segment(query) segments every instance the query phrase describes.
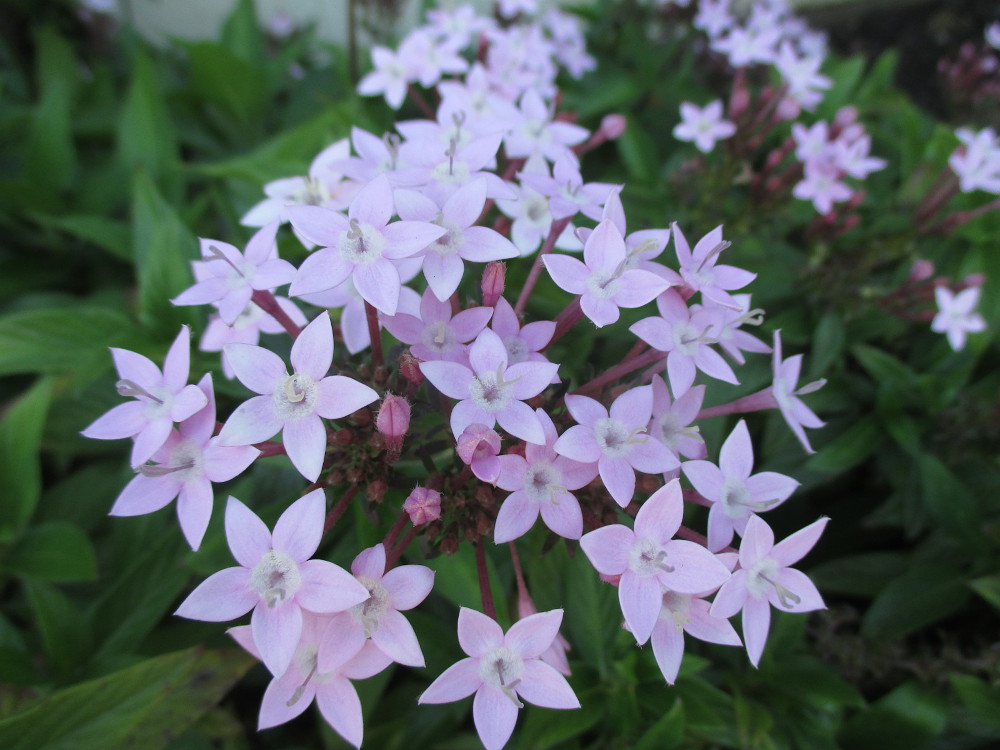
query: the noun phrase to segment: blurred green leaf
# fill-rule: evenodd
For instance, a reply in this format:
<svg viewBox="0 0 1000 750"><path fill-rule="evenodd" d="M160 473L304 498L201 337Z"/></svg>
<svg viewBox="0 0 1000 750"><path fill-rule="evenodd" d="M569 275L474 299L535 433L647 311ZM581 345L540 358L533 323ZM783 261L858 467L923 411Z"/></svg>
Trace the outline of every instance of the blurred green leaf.
<svg viewBox="0 0 1000 750"><path fill-rule="evenodd" d="M5 563L8 570L27 577L55 582L87 581L97 579L96 558L92 544L84 532L76 525L65 522L51 522L30 528L15 545Z"/></svg>
<svg viewBox="0 0 1000 750"><path fill-rule="evenodd" d="M862 344L858 344L852 350L854 355L875 381L881 384L908 384L914 382L916 375L910 368L891 355L877 348Z"/></svg>
<svg viewBox="0 0 1000 750"><path fill-rule="evenodd" d="M995 574L975 579L969 582L969 586L978 594L995 608L1000 610L1000 573Z"/></svg>
<svg viewBox="0 0 1000 750"><path fill-rule="evenodd" d="M0 722L0 746L8 750L106 750L110 748L140 748L150 750L168 747L177 735L215 705L255 661L239 650L212 651L196 648L157 657L104 677L69 687L43 699L26 710Z"/></svg>
<svg viewBox="0 0 1000 750"><path fill-rule="evenodd" d="M807 465L811 470L827 472L840 472L859 464L870 456L884 441L884 433L878 420L870 414L854 424L851 428L837 436L834 440L821 447L815 455L809 458Z"/></svg>
<svg viewBox="0 0 1000 750"><path fill-rule="evenodd" d="M84 662L90 654L91 636L89 625L73 602L57 588L49 583L37 580L24 580L23 585L48 658L48 666L58 680L62 681ZM8 747L3 740L4 733L0 730L0 747Z"/></svg>
<svg viewBox="0 0 1000 750"><path fill-rule="evenodd" d="M110 368L111 362L108 346L125 346L137 341L137 327L126 313L112 308L80 305L69 308L45 309L16 312L0 318L0 375L20 373L44 373L48 374L71 373L82 379Z"/></svg>
<svg viewBox="0 0 1000 750"><path fill-rule="evenodd" d="M131 81L124 101L117 137L117 157L125 172L125 180L130 179L134 173L142 171L158 180L163 180L178 159L177 139L172 125L173 119L159 84L153 62L144 50L139 50L133 63Z"/></svg>
<svg viewBox="0 0 1000 750"><path fill-rule="evenodd" d="M949 678L953 688L958 695L964 707L979 724L995 737L1000 738L1000 688L970 675L954 673Z"/></svg>
<svg viewBox="0 0 1000 750"><path fill-rule="evenodd" d="M515 747L519 750L543 750L554 747L586 732L600 720L602 714L598 711L582 710L533 710L526 713L524 723L516 736L517 740ZM581 704L586 707L584 696L580 696Z"/></svg>
<svg viewBox="0 0 1000 750"><path fill-rule="evenodd" d="M107 218L102 216L81 214L76 215L38 214L33 215L34 220L41 225L54 228L90 243L105 250L118 259L130 263L133 259L129 227L123 221Z"/></svg>
<svg viewBox="0 0 1000 750"><path fill-rule="evenodd" d="M0 485L3 489L4 500L0 504L0 541L11 541L20 531L33 515L41 490L41 470L39 456L40 441L52 395L52 382L48 379L41 379L7 409L0 420Z"/></svg>
<svg viewBox="0 0 1000 750"><path fill-rule="evenodd" d="M862 633L868 637L883 640L901 637L948 617L960 608L968 598L969 593L960 574L942 564L917 563L911 566L903 575L889 583L875 599L865 614L862 625Z"/></svg>
<svg viewBox="0 0 1000 750"><path fill-rule="evenodd" d="M919 468L924 505L941 526L960 536L979 538L977 510L975 500L967 487L938 459L931 455L926 454L919 457Z"/></svg>
<svg viewBox="0 0 1000 750"><path fill-rule="evenodd" d="M24 153L23 174L34 183L61 190L69 188L73 181L76 167L76 152L72 136L72 108L78 73L78 66L70 44L54 28L46 26L40 29L35 40L37 47L37 83L41 91L39 104L35 110Z"/></svg>
<svg viewBox="0 0 1000 750"><path fill-rule="evenodd" d="M258 66L265 58L265 37L258 20L253 0L239 0L223 25L221 36L221 42L227 49L242 60L252 65Z"/></svg>
<svg viewBox="0 0 1000 750"><path fill-rule="evenodd" d="M259 127L259 119L271 94L270 89L257 67L242 59L227 48L212 42L199 42L189 45L190 73L192 87L197 95L210 107L218 108L237 121L244 127L252 125L255 130Z"/></svg>
<svg viewBox="0 0 1000 750"><path fill-rule="evenodd" d="M841 359L845 340L845 331L843 323L838 315L831 313L827 313L820 320L813 335L813 343L812 354L809 360L809 375L808 380L813 380L823 376L833 364Z"/></svg>
<svg viewBox="0 0 1000 750"><path fill-rule="evenodd" d="M857 714L845 724L838 736L839 746L853 750L918 750L943 733L947 719L940 697L923 687L910 682L898 688L877 703L871 710Z"/></svg>
<svg viewBox="0 0 1000 750"><path fill-rule="evenodd" d="M193 237L172 208L163 198L150 176L142 171L136 174L133 186L132 218L133 242L139 287L139 312L142 323L163 338L176 337L179 326L194 319L190 308L180 308L170 304L170 299L194 283L187 263L197 256L197 247Z"/></svg>
<svg viewBox="0 0 1000 750"><path fill-rule="evenodd" d="M902 574L909 567L905 556L902 552L880 551L846 556L823 563L810 569L810 575L820 590L840 593L856 596L873 597L892 580Z"/></svg>
<svg viewBox="0 0 1000 750"><path fill-rule="evenodd" d="M634 750L668 750L682 746L685 734L685 714L683 701L679 697L674 702L671 708L647 730L634 746Z"/></svg>
<svg viewBox="0 0 1000 750"><path fill-rule="evenodd" d="M640 182L650 183L656 179L658 166L660 162L655 143L649 134L636 122L630 121L626 130L616 142L619 153L629 173L630 178Z"/></svg>

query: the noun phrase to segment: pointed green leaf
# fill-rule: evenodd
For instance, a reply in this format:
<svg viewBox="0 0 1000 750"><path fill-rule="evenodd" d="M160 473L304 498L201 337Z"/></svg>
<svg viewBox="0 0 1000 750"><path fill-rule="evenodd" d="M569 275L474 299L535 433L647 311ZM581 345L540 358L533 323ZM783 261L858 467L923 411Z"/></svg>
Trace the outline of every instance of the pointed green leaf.
<svg viewBox="0 0 1000 750"><path fill-rule="evenodd" d="M147 53L140 50L133 64L132 79L125 97L118 133L117 156L128 177L137 171L143 171L155 178L162 179L177 161L178 149L170 112L166 106L164 94L157 80L155 68Z"/></svg>
<svg viewBox="0 0 1000 750"><path fill-rule="evenodd" d="M685 724L684 702L679 698L674 701L673 706L658 720L649 729L634 746L634 750L668 750L681 746L684 740Z"/></svg>
<svg viewBox="0 0 1000 750"><path fill-rule="evenodd" d="M34 182L56 189L66 189L72 184L76 165L76 153L72 135L72 106L78 74L78 65L70 45L54 28L44 27L37 33L37 80L41 94L25 148L24 175Z"/></svg>
<svg viewBox="0 0 1000 750"><path fill-rule="evenodd" d="M41 438L52 394L52 382L47 379L41 379L9 408L0 420L0 485L3 489L3 500L0 504L0 541L12 540L31 518L39 499L41 488L41 475L39 453Z"/></svg>
<svg viewBox="0 0 1000 750"><path fill-rule="evenodd" d="M257 17L253 0L238 0L232 12L223 25L221 36L222 44L231 52L242 60L252 65L259 66L265 58L265 40L261 25Z"/></svg>
<svg viewBox="0 0 1000 750"><path fill-rule="evenodd" d="M65 522L52 522L30 528L15 545L5 563L7 569L22 576L56 582L73 582L94 580L97 576L96 558L92 544L84 532L76 525Z"/></svg>

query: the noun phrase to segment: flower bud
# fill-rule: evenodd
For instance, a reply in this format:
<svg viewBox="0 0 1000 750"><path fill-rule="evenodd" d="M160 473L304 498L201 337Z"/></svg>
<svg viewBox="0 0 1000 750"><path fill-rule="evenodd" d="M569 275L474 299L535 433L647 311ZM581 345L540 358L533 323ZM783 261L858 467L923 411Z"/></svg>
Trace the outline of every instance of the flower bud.
<svg viewBox="0 0 1000 750"><path fill-rule="evenodd" d="M408 515L412 524L416 526L439 520L441 513L441 494L433 490L418 486L410 494L403 503L403 509Z"/></svg>
<svg viewBox="0 0 1000 750"><path fill-rule="evenodd" d="M376 419L376 429L383 439L386 452L385 461L390 464L395 462L399 457L403 443L403 439L407 432L410 424L411 412L410 403L404 398L387 392L384 397Z"/></svg>
<svg viewBox="0 0 1000 750"><path fill-rule="evenodd" d="M415 386L419 386L424 380L424 376L419 366L421 361L407 351L400 356L398 361L400 373L404 379L411 383Z"/></svg>
<svg viewBox="0 0 1000 750"><path fill-rule="evenodd" d="M625 131L627 124L626 118L622 114L613 113L607 115L602 119L600 129L607 140L614 140L620 137Z"/></svg>
<svg viewBox="0 0 1000 750"><path fill-rule="evenodd" d="M499 477L500 463L497 457L500 450L501 442L499 434L494 430L478 422L467 426L457 441L456 450L463 462L471 466L473 473L482 481L492 483Z"/></svg>
<svg viewBox="0 0 1000 750"><path fill-rule="evenodd" d="M506 267L504 263L500 261L494 261L487 264L484 270L481 285L484 306L491 307L495 306L505 290L505 279Z"/></svg>
<svg viewBox="0 0 1000 750"><path fill-rule="evenodd" d="M371 502L380 503L388 490L388 485L383 479L377 479L370 482L369 483L366 488L366 496Z"/></svg>
<svg viewBox="0 0 1000 750"><path fill-rule="evenodd" d="M915 282L927 279L933 276L935 272L934 266L931 261L924 259L918 259L912 264L909 275L909 279Z"/></svg>

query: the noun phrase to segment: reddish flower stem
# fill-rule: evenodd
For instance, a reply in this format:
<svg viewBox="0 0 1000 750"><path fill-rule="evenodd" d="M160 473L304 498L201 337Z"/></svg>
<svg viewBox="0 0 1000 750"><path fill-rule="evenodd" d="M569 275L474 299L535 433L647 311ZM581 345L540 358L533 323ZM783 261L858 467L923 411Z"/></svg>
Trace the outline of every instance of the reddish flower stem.
<svg viewBox="0 0 1000 750"><path fill-rule="evenodd" d="M418 91L414 85L410 84L408 87L408 93L413 102L418 106L428 119L432 120L436 120L436 115L434 110L427 101L422 94Z"/></svg>
<svg viewBox="0 0 1000 750"><path fill-rule="evenodd" d="M508 545L510 551L512 563L515 575L515 578L519 596L527 596L527 589L521 566L518 552L514 541L510 541Z"/></svg>
<svg viewBox="0 0 1000 750"><path fill-rule="evenodd" d="M708 548L708 543L707 537L682 525L676 533L676 537L680 539L690 541ZM728 546L718 552L735 553L739 552L735 548Z"/></svg>
<svg viewBox="0 0 1000 750"><path fill-rule="evenodd" d="M259 307L266 313L272 316L289 334L292 338L296 338L302 330L285 312L280 306L272 293L264 290L255 290L252 295L251 301Z"/></svg>
<svg viewBox="0 0 1000 750"><path fill-rule="evenodd" d="M388 532L382 543L387 553L392 548L404 526L409 520L408 515L403 511L398 517Z"/></svg>
<svg viewBox="0 0 1000 750"><path fill-rule="evenodd" d="M598 391L605 385L612 382L629 373L656 362L660 359L666 357L665 353L655 349L651 349L630 359L624 361L610 370L572 391L572 395L584 395Z"/></svg>
<svg viewBox="0 0 1000 750"><path fill-rule="evenodd" d="M365 301L365 309L368 328L371 344L373 364L376 369L384 364L381 338L378 319L378 312L369 302Z"/></svg>
<svg viewBox="0 0 1000 750"><path fill-rule="evenodd" d="M254 447L260 451L259 459L279 455L284 455L286 452L285 448L283 444L272 440L268 440L260 443L254 444Z"/></svg>
<svg viewBox="0 0 1000 750"><path fill-rule="evenodd" d="M401 557L403 553L415 537L418 532L418 527L411 527L404 537L393 549L391 553L387 552L386 571L395 565Z"/></svg>
<svg viewBox="0 0 1000 750"><path fill-rule="evenodd" d="M755 393L747 395L732 402L702 409L697 416L695 421L730 414L754 412L779 407L774 397L772 385Z"/></svg>
<svg viewBox="0 0 1000 750"><path fill-rule="evenodd" d="M350 503L358 492L358 485L351 485L344 493L339 501L331 508L326 517L323 530L324 536L332 528L345 512Z"/></svg>
<svg viewBox="0 0 1000 750"><path fill-rule="evenodd" d="M558 238L570 223L571 217L567 217L554 222L551 227L549 234L544 243L530 270L514 308L515 312L519 315L523 312L529 298L542 272L544 256L551 252Z"/></svg>
<svg viewBox="0 0 1000 750"><path fill-rule="evenodd" d="M927 234L944 234L969 221L977 217L996 210L1000 210L1000 198L973 209L959 212L955 212L927 230Z"/></svg>
<svg viewBox="0 0 1000 750"><path fill-rule="evenodd" d="M543 349L546 349L572 329L576 323L582 319L583 315L582 309L580 305L580 296L578 296L558 315L555 321L556 326L552 337Z"/></svg>
<svg viewBox="0 0 1000 750"><path fill-rule="evenodd" d="M496 620L496 613L490 585L485 556L485 550L482 538L475 544L478 579L481 593L484 614Z"/></svg>

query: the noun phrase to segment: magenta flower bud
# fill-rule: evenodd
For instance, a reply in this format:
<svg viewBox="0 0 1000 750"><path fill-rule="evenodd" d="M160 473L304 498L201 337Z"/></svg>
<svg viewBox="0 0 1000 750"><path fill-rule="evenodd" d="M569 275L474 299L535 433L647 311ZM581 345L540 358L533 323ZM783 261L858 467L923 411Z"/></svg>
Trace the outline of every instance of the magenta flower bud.
<svg viewBox="0 0 1000 750"><path fill-rule="evenodd" d="M440 492L417 486L410 494L403 503L403 509L408 515L413 525L417 526L438 520L441 515L441 497Z"/></svg>
<svg viewBox="0 0 1000 750"><path fill-rule="evenodd" d="M499 476L500 466L498 455L501 445L500 435L494 430L479 423L473 423L465 429L458 439L456 449L460 457L466 464L470 465L476 477L485 482L494 483Z"/></svg>
<svg viewBox="0 0 1000 750"><path fill-rule="evenodd" d="M626 118L622 114L613 113L605 116L602 120L600 129L608 140L614 140L620 137L625 131L627 124Z"/></svg>
<svg viewBox="0 0 1000 750"><path fill-rule="evenodd" d="M918 259L912 264L909 275L910 280L915 282L927 279L933 276L935 271L933 263L925 259Z"/></svg>
<svg viewBox="0 0 1000 750"><path fill-rule="evenodd" d="M425 378L420 368L420 360L408 352L406 352L399 357L399 362L400 373L404 379L411 383L415 386L419 386Z"/></svg>
<svg viewBox="0 0 1000 750"><path fill-rule="evenodd" d="M495 305L501 297L505 288L505 279L506 267L504 263L500 261L494 261L487 264L483 274L481 286L483 298L483 305L487 307L491 307Z"/></svg>
<svg viewBox="0 0 1000 750"><path fill-rule="evenodd" d="M409 428L411 413L411 406L405 398L387 392L384 397L376 419L376 429L383 437L387 452L386 458L387 462L392 463L397 460L402 449L403 439Z"/></svg>
<svg viewBox="0 0 1000 750"><path fill-rule="evenodd" d="M962 288L981 287L985 282L985 275L981 273L973 273L966 276L961 283Z"/></svg>
<svg viewBox="0 0 1000 750"><path fill-rule="evenodd" d="M850 106L844 106L836 114L834 120L834 124L842 128L849 126L856 122L858 117L858 111L856 107Z"/></svg>

